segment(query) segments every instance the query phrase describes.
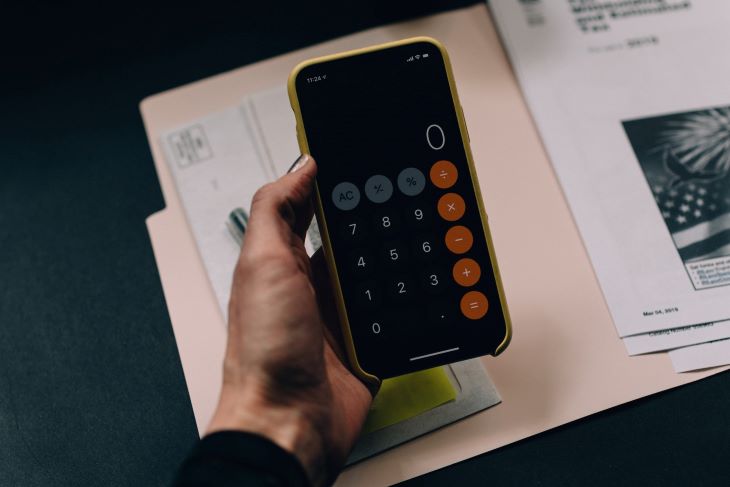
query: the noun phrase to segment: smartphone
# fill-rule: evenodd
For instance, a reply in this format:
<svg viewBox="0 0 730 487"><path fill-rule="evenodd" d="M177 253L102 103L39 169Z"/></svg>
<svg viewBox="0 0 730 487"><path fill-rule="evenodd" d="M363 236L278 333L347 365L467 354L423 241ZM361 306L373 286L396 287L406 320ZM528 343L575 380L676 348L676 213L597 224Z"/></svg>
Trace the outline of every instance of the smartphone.
<svg viewBox="0 0 730 487"><path fill-rule="evenodd" d="M297 65L289 77L288 92L297 122L297 134L301 152L311 154L317 162L315 208L350 365L363 380L374 381L484 355L502 353L511 339L511 325L469 144L469 140L446 49L433 38L418 37L309 60Z"/></svg>

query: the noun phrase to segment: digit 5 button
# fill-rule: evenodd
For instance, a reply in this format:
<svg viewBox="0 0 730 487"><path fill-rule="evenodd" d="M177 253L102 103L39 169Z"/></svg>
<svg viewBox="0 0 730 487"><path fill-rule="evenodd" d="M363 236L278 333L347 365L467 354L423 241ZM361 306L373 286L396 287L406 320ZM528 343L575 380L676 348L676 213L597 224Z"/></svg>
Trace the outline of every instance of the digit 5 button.
<svg viewBox="0 0 730 487"><path fill-rule="evenodd" d="M456 254L463 254L470 250L473 244L473 236L470 230L464 226L457 225L448 230L445 237L445 243L447 248L452 252Z"/></svg>
<svg viewBox="0 0 730 487"><path fill-rule="evenodd" d="M439 200L437 206L439 214L442 218L448 221L457 221L465 214L465 203L463 198L459 195L455 193L446 193Z"/></svg>
<svg viewBox="0 0 730 487"><path fill-rule="evenodd" d="M478 291L470 291L463 296L460 302L460 307L464 316L472 320L476 320L481 318L486 315L488 308L488 301L485 295Z"/></svg>

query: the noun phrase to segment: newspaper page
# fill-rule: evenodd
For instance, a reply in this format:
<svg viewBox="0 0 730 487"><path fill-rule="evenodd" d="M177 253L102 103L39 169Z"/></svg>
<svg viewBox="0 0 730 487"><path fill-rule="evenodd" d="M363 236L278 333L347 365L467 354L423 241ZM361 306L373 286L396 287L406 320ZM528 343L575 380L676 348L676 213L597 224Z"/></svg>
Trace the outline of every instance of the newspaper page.
<svg viewBox="0 0 730 487"><path fill-rule="evenodd" d="M582 236L620 336L624 337L684 327L683 334L703 333L708 327L689 327L722 321L730 317L730 81L730 2L719 0L497 0L489 3L524 94Z"/></svg>

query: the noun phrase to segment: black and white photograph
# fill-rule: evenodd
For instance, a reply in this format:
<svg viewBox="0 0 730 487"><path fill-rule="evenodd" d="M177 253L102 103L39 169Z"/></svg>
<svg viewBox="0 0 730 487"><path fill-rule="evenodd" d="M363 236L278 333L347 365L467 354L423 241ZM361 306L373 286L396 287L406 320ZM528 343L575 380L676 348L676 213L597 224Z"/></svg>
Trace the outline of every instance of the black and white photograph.
<svg viewBox="0 0 730 487"><path fill-rule="evenodd" d="M700 110L626 121L623 125L656 203L682 261L687 264L712 261L714 270L709 282L696 288L730 284L730 279L717 273L717 259L730 256L730 187L728 179L728 171L730 167L730 107L725 106Z"/></svg>

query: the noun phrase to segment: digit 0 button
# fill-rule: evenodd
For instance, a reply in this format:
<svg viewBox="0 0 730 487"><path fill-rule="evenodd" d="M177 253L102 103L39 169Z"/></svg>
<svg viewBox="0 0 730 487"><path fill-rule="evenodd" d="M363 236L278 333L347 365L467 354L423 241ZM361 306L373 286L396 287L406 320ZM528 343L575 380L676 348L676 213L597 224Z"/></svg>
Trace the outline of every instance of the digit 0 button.
<svg viewBox="0 0 730 487"><path fill-rule="evenodd" d="M447 231L445 238L446 247L453 253L458 254L463 254L470 250L473 244L473 236L469 229L463 226L454 226Z"/></svg>
<svg viewBox="0 0 730 487"><path fill-rule="evenodd" d="M338 209L346 211L354 209L359 204L360 198L360 193L357 187L353 183L347 182L341 182L335 186L332 192L332 198L333 202Z"/></svg>
<svg viewBox="0 0 730 487"><path fill-rule="evenodd" d="M440 198L437 205L439 215L444 219L448 221L455 221L460 219L465 213L465 203L462 197L455 193L447 193Z"/></svg>
<svg viewBox="0 0 730 487"><path fill-rule="evenodd" d="M452 162L445 160L441 160L432 165L430 172L430 179L435 186L442 189L446 189L452 187L456 182L458 178L458 172L456 167Z"/></svg>
<svg viewBox="0 0 730 487"><path fill-rule="evenodd" d="M488 301L485 295L478 291L468 291L462 298L460 302L460 308L464 316L469 319L476 320L485 316L488 309Z"/></svg>
<svg viewBox="0 0 730 487"><path fill-rule="evenodd" d="M472 286L479 281L481 274L480 267L477 262L469 258L463 258L457 261L452 270L453 279L460 285L466 287Z"/></svg>

